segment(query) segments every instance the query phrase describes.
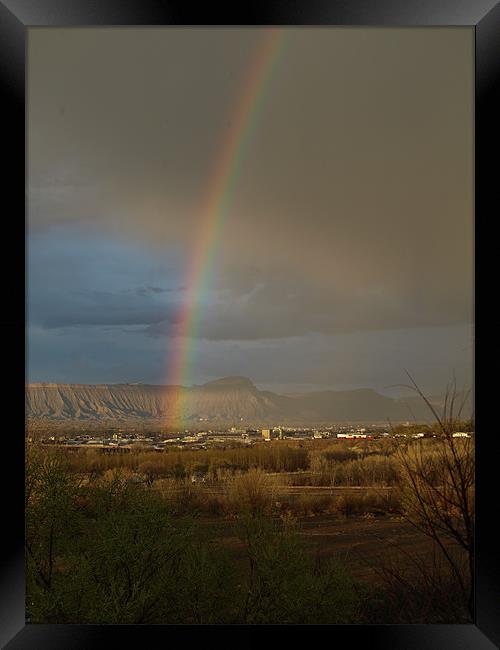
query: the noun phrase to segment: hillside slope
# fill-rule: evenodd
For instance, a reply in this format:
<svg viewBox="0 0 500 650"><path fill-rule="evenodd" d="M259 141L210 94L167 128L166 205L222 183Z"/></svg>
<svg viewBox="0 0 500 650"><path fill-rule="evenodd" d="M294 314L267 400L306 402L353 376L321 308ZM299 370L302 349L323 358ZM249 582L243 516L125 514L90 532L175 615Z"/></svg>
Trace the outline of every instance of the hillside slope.
<svg viewBox="0 0 500 650"><path fill-rule="evenodd" d="M398 401L381 395L370 389L347 391L326 391L284 396L268 391L260 391L249 379L242 377L228 377L189 388L156 385L132 384L87 385L83 384L27 384L26 389L26 415L29 420L76 421L91 421L114 420L123 422L146 420L170 421L175 406L183 422L201 421L227 423L272 423L293 424L319 422L348 422L425 420L431 421L432 417L426 405L416 397Z"/></svg>

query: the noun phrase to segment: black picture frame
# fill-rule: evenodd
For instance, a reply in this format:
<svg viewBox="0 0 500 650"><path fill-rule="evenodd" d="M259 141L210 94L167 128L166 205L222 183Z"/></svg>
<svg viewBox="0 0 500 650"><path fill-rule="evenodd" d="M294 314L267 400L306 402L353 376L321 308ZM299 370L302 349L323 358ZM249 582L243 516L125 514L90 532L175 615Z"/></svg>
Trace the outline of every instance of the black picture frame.
<svg viewBox="0 0 500 650"><path fill-rule="evenodd" d="M0 645L10 650L96 648L125 642L150 649L177 642L190 643L201 633L203 642L218 641L227 632L233 639L246 638L250 641L269 634L269 626L209 626L205 627L169 626L25 625L24 537L24 435L20 429L24 426L25 356L25 130L25 45L27 28L35 26L206 25L259 25L470 26L475 31L475 237L476 251L475 276L476 293L475 322L475 394L477 465L476 611L473 625L414 625L330 626L322 631L328 643L358 645L373 648L480 650L497 647L500 643L500 553L496 535L495 464L496 445L493 410L495 403L492 386L480 371L487 346L485 338L491 314L481 317L479 289L494 279L495 249L488 229L494 220L497 199L498 139L500 48L500 4L495 0L273 0L227 4L198 4L177 0L0 0L0 86L2 90L2 157L5 164L2 193L4 307L0 321L4 344L2 359L3 396L10 425L2 433L3 552L0 556ZM310 626L285 626L276 631L281 635L316 634ZM482 263L476 261L480 243ZM488 298L494 303L494 286Z"/></svg>

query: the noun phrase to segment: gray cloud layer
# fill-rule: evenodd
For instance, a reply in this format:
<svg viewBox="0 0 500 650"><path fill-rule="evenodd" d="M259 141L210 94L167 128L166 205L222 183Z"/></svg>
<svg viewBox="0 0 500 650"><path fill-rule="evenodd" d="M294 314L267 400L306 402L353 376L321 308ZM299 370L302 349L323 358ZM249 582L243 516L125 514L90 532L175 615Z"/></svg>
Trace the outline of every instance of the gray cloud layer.
<svg viewBox="0 0 500 650"><path fill-rule="evenodd" d="M300 29L288 30L285 51L271 79L246 152L215 255L213 274L201 313L198 336L215 341L241 341L386 330L449 327L472 322L473 198L473 31L468 29ZM35 234L76 223L159 256L179 256L178 270L185 266L198 235L200 212L217 157L262 37L262 29L33 29L29 35L29 228ZM56 285L36 291L32 313L45 328L85 325L137 326L142 334L155 338L173 335L182 295L182 271L174 278L130 281L127 287L85 286L68 286L63 298Z"/></svg>

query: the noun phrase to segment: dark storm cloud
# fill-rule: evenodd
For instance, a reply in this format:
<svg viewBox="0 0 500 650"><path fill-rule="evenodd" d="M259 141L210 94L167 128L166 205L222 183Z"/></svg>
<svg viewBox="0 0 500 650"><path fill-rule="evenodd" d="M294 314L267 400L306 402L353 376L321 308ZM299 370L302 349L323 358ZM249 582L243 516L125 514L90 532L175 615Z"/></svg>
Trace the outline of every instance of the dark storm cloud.
<svg viewBox="0 0 500 650"><path fill-rule="evenodd" d="M168 325L177 319L182 292L175 286L159 286L153 282L159 279L176 283L176 278L169 273L168 258L175 259L175 255L166 255L160 260L151 257L150 253L117 241L109 241L102 237L91 236L88 232L58 227L46 233L36 233L28 239L28 312L30 322L46 329L54 329L83 326L145 326L162 322Z"/></svg>
<svg viewBox="0 0 500 650"><path fill-rule="evenodd" d="M286 52L272 80L247 155L219 248L213 287L228 300L214 305L204 318L200 334L212 338L252 338L320 332L436 325L471 321L472 283L472 36L464 30L294 30L289 32ZM209 183L217 154L261 37L259 30L102 30L36 30L30 34L30 221L35 229L49 223L82 219L97 220L102 230L159 248L174 241L189 254L190 241L196 239L197 208Z"/></svg>
<svg viewBox="0 0 500 650"><path fill-rule="evenodd" d="M220 299L202 311L199 335L211 339L250 339L286 337L318 332L330 335L354 331L440 326L469 322L472 317L462 296L451 296L446 287L441 291L438 286L431 296L425 294L417 287L401 287L400 292L391 283L375 285L369 283L345 287L340 283L314 281L305 274L291 270L286 278L275 277L267 283L256 284L252 290L244 293L235 288L231 292L223 293Z"/></svg>
<svg viewBox="0 0 500 650"><path fill-rule="evenodd" d="M199 299L200 377L247 373L241 366L255 344L263 353L255 372L268 382L339 383L339 374L296 356L293 368L286 363L288 340L306 357L314 335L323 336L319 357L335 362L324 350L343 358L335 337L355 337L349 347L354 375L369 377L358 349L365 349L364 358L377 358L382 332L407 331L408 366L428 363L428 380L436 376L434 341L445 347L447 327L465 347L472 318L473 208L473 29L390 29L302 28L288 30L285 50L272 75L246 149L221 234L213 251L213 276ZM226 135L235 117L235 104L244 89L263 36L261 29L40 29L30 30L28 52L29 230L39 238L32 245L36 261L30 274L31 294L30 320L44 328L73 328L74 337L83 336L83 326L120 328L123 353L139 360L139 350L167 349L186 289L184 275L199 235L200 212ZM82 244L81 233L88 229L95 239ZM56 252L49 241L66 233ZM451 346L442 361L454 358ZM89 339L84 340L86 353L91 356ZM37 330L39 345L48 340Z"/></svg>
<svg viewBox="0 0 500 650"><path fill-rule="evenodd" d="M42 326L46 328L55 328L79 325L136 325L157 323L174 319L178 308L174 305L158 305L145 300L139 300L131 301L129 296L125 294L116 294L104 291L93 291L67 295L64 303L64 307L58 314L56 306L62 304L56 299L52 305L45 300L43 305L49 313L41 319Z"/></svg>
<svg viewBox="0 0 500 650"><path fill-rule="evenodd" d="M195 310L200 315L196 335L212 340L252 340L298 336L315 332L331 335L355 331L441 326L457 324L471 321L471 313L467 309L467 303L461 295L452 296L446 288L434 287L434 293L430 296L422 292L418 286L402 286L399 293L391 283L377 285L366 282L355 286L342 284L341 275L335 283L330 277L324 280L311 278L299 269L290 268L285 277L279 272L267 274L268 280L255 280L253 284L248 281L250 274L240 285L236 274L228 273L228 283L232 288L217 292L206 305ZM146 328L149 334L159 335L172 330L159 323ZM441 280L436 278L436 285Z"/></svg>
<svg viewBox="0 0 500 650"><path fill-rule="evenodd" d="M175 290L170 288L165 288L150 286L143 286L139 287L136 287L128 290L138 295L145 296L153 294L169 293Z"/></svg>

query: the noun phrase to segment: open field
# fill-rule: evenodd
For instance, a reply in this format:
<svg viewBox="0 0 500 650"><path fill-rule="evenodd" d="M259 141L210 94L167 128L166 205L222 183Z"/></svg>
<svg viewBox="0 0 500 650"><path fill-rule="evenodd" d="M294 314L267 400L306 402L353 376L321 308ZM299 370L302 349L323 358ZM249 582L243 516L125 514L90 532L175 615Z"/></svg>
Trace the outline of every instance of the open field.
<svg viewBox="0 0 500 650"><path fill-rule="evenodd" d="M413 555L424 555L429 552L430 547L429 540L401 517L386 515L378 517L361 516L346 518L325 514L300 518L297 523L298 534L311 557L324 559L333 558L340 560L348 573L353 579L374 584L383 584L383 578L380 572L381 560L403 552ZM213 541L219 541L224 548L228 549L236 562L244 563L246 559L244 542L237 535L235 522L227 519L213 518L198 518L197 523L204 536ZM410 559L406 558L407 564L411 564Z"/></svg>
<svg viewBox="0 0 500 650"><path fill-rule="evenodd" d="M467 622L469 589L466 546L470 538L469 523L473 514L473 439L454 439L450 437L423 440L297 441L280 440L243 447L153 452L139 447L123 455L96 449L75 449L31 443L27 447L27 518L28 608L32 622L89 622L246 623ZM422 519L419 499L432 506L436 521ZM462 484L464 501L458 501L453 485Z"/></svg>

